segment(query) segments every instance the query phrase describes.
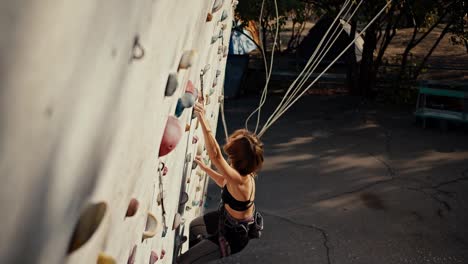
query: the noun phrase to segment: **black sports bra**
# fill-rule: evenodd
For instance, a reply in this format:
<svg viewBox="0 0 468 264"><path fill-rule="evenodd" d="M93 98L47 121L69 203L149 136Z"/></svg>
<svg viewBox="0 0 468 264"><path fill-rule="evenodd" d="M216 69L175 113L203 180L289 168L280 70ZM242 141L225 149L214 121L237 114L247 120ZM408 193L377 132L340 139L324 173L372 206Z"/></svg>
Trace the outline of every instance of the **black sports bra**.
<svg viewBox="0 0 468 264"><path fill-rule="evenodd" d="M227 188L227 184L223 187L222 196L222 200L224 204L228 204L233 210L238 211L245 211L251 207L253 205L253 201L250 200L252 196L253 192L253 187L252 185L252 190L248 201L239 201L234 198L230 193Z"/></svg>

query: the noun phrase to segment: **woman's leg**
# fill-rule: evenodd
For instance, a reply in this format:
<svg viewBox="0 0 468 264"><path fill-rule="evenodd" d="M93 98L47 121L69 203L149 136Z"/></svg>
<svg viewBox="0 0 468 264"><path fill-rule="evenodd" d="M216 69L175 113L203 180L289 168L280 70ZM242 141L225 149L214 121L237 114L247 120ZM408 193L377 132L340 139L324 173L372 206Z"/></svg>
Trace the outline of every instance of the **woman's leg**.
<svg viewBox="0 0 468 264"><path fill-rule="evenodd" d="M190 225L189 246L190 248L194 246L205 238L211 236L216 235L218 230L218 226L219 212L215 211L206 214L197 218L192 221Z"/></svg>
<svg viewBox="0 0 468 264"><path fill-rule="evenodd" d="M179 264L198 264L205 263L209 261L214 260L221 258L220 250L218 244L211 241L212 240L204 239L191 248L185 253L178 257L177 262Z"/></svg>

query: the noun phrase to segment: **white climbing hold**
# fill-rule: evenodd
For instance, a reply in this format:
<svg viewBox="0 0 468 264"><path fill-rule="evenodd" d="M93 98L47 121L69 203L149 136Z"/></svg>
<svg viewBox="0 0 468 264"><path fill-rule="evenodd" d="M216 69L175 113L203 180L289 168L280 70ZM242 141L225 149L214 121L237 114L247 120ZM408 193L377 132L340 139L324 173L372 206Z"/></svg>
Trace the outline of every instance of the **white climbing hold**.
<svg viewBox="0 0 468 264"><path fill-rule="evenodd" d="M156 234L158 223L156 216L150 212L148 212L147 216L147 220L145 230L143 233L143 240L145 239L154 237Z"/></svg>

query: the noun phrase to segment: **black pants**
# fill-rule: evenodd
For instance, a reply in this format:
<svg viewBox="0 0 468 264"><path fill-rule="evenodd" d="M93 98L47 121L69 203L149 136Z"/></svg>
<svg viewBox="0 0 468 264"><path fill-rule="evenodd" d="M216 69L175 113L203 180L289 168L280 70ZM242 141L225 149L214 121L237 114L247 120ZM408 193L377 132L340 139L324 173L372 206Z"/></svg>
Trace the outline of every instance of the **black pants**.
<svg viewBox="0 0 468 264"><path fill-rule="evenodd" d="M183 254L178 258L177 263L183 264L190 263L195 264L204 263L221 258L221 253L218 239L219 231L218 229L219 225L220 214L227 213L222 209L220 210L208 213L193 220L190 225L189 244L189 250ZM231 254L234 254L242 250L248 244L248 237L236 229L226 226L224 232L231 248Z"/></svg>

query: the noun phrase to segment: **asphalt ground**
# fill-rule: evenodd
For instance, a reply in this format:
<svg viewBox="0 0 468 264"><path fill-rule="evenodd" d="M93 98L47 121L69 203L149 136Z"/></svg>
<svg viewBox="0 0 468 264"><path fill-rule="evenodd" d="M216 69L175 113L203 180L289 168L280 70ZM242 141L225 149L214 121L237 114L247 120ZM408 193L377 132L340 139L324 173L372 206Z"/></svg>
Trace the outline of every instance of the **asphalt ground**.
<svg viewBox="0 0 468 264"><path fill-rule="evenodd" d="M468 263L468 134L465 129L453 125L439 127L437 121L425 129L415 123L411 109L401 109L370 104L348 96L324 96L310 95L303 98L262 137L265 144L265 164L257 180L256 205L265 217L265 228L261 240L251 240L248 246L240 253L212 263L322 263L326 264L363 263L373 264L408 263ZM226 115L229 131L244 127L245 119L258 103L258 98L250 97L225 101ZM220 190L214 183L209 184L207 210L214 210L219 202ZM262 121L268 116L282 97L270 96L262 114ZM217 136L220 142L225 142L221 121L218 127ZM252 120L250 129L255 125Z"/></svg>

